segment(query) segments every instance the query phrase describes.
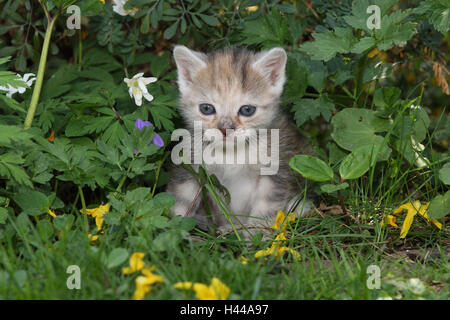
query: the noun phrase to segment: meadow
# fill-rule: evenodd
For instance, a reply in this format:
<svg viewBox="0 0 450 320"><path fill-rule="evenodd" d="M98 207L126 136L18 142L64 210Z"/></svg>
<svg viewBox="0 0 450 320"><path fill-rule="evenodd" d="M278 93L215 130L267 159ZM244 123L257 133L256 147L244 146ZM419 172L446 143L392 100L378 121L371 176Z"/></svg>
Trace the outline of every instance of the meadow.
<svg viewBox="0 0 450 320"><path fill-rule="evenodd" d="M0 2L0 299L335 299L450 299L450 280L448 216L450 212L450 133L449 90L450 0L407 1L236 0L4 0ZM213 227L208 231L197 228L194 218L168 215L176 199L165 191L171 166L172 132L184 125L179 115L177 77L172 51L177 43L202 52L229 47L243 47L257 51L280 46L287 51L286 81L281 105L303 135L312 140L315 156L296 155L289 162L292 172L308 180L299 194L313 193L317 198L316 207L304 217L280 211L269 229L246 240L237 229L224 233ZM227 207L227 191L214 176L203 169L192 173L202 185L202 198L208 194L221 204L224 215L234 215Z"/></svg>

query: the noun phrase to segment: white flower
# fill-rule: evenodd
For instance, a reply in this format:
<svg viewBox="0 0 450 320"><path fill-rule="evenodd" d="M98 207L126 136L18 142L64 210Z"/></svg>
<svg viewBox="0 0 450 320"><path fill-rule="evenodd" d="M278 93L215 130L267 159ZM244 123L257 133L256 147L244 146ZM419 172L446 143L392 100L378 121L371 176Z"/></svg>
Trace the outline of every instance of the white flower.
<svg viewBox="0 0 450 320"><path fill-rule="evenodd" d="M113 0L114 5L113 6L113 11L120 15L124 16L129 15L134 16L138 10L138 8L129 9L124 9L123 7L126 3L129 0Z"/></svg>
<svg viewBox="0 0 450 320"><path fill-rule="evenodd" d="M412 278L408 280L407 285L408 290L417 295L421 295L426 289L425 286L422 281L418 278Z"/></svg>
<svg viewBox="0 0 450 320"><path fill-rule="evenodd" d="M10 98L11 98L13 94L18 93L22 94L26 91L26 87L19 87L15 88L8 84L8 87L0 86L0 90L4 91L8 91L7 92L6 96ZM36 81L35 74L31 73L26 73L23 77L18 74L16 75L30 88L32 84L35 79Z"/></svg>
<svg viewBox="0 0 450 320"><path fill-rule="evenodd" d="M154 77L147 78L143 77L144 73L138 73L131 79L124 78L124 82L128 84L130 97L134 97L137 106L142 106L142 97L149 101L149 102L153 100L153 96L147 91L146 85L147 85L158 80Z"/></svg>

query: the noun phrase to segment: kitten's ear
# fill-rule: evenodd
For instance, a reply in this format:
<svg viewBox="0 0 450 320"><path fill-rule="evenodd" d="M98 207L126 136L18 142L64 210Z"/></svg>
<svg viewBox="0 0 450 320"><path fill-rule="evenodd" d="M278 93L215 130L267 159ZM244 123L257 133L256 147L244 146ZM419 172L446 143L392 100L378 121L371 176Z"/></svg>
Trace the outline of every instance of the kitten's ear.
<svg viewBox="0 0 450 320"><path fill-rule="evenodd" d="M179 87L182 92L191 84L195 75L198 71L206 66L206 55L202 53L191 50L186 47L181 45L176 45L173 52L175 61L177 66L178 74L178 81Z"/></svg>
<svg viewBox="0 0 450 320"><path fill-rule="evenodd" d="M266 52L262 52L256 55L256 59L252 66L256 70L266 77L274 88L274 90L277 94L281 94L285 80L285 67L287 59L287 55L284 49L279 47L276 47Z"/></svg>

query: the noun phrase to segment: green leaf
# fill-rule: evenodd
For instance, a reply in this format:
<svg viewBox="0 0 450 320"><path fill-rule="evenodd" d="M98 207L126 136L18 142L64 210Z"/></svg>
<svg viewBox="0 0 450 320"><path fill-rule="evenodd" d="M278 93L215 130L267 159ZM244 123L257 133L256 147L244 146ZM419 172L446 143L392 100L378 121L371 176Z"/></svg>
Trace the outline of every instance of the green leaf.
<svg viewBox="0 0 450 320"><path fill-rule="evenodd" d="M76 3L76 5L80 7L80 9L82 16L95 16L100 14L103 8L104 4L102 1L96 0L81 0Z"/></svg>
<svg viewBox="0 0 450 320"><path fill-rule="evenodd" d="M321 114L327 122L331 118L332 112L335 108L334 104L332 103L323 96L321 96L317 99L302 99L293 105L291 111L295 112L294 118L296 122L299 127L308 120L312 120L316 118Z"/></svg>
<svg viewBox="0 0 450 320"><path fill-rule="evenodd" d="M414 129L413 133L416 140L420 142L424 140L427 136L430 123L430 119L427 113L422 107L418 106L412 106L410 110L410 117L412 117L414 124Z"/></svg>
<svg viewBox="0 0 450 320"><path fill-rule="evenodd" d="M372 145L381 144L384 139L383 137L375 134L375 133L388 131L391 125L390 120L377 117L374 111L366 109L346 108L341 111L334 116L331 121L333 128L331 135L335 142L342 148L349 151L352 151L363 145Z"/></svg>
<svg viewBox="0 0 450 320"><path fill-rule="evenodd" d="M8 210L6 208L0 207L0 224L5 224L6 221L8 216Z"/></svg>
<svg viewBox="0 0 450 320"><path fill-rule="evenodd" d="M447 185L450 185L450 162L447 162L439 171L439 177L442 182Z"/></svg>
<svg viewBox="0 0 450 320"><path fill-rule="evenodd" d="M54 218L53 221L55 228L56 228L61 231L68 232L71 228L73 224L74 220L74 216L70 214L62 214L64 215L59 215Z"/></svg>
<svg viewBox="0 0 450 320"><path fill-rule="evenodd" d="M20 77L13 73L8 71L0 71L0 86L7 87L10 85L15 88L24 87L24 88L28 88L28 86ZM0 91L2 93L4 93L4 91Z"/></svg>
<svg viewBox="0 0 450 320"><path fill-rule="evenodd" d="M296 12L296 7L290 4L281 4L277 6L280 11L285 13L292 14Z"/></svg>
<svg viewBox="0 0 450 320"><path fill-rule="evenodd" d="M216 17L212 16L205 15L201 14L199 14L200 18L207 24L210 26L216 27L219 23L219 21Z"/></svg>
<svg viewBox="0 0 450 320"><path fill-rule="evenodd" d="M343 18L346 23L355 28L364 30L367 34L371 34L371 30L367 27L367 19L374 13L367 13L367 9L372 3L380 7L380 15L385 16L389 10L399 1L397 0L373 0L371 1L365 0L352 1L352 16L344 16Z"/></svg>
<svg viewBox="0 0 450 320"><path fill-rule="evenodd" d="M24 163L24 159L19 156L12 153L7 153L0 156L0 177L4 177L15 180L17 183L33 188L31 181L28 175L22 166L19 166Z"/></svg>
<svg viewBox="0 0 450 320"><path fill-rule="evenodd" d="M387 15L383 16L380 23L382 29L375 29L375 33L378 44L378 49L384 51L389 49L396 45L401 46L405 45L408 40L417 32L415 23L411 22L402 23L409 15L411 11L409 10L402 11L398 10L393 12L388 16Z"/></svg>
<svg viewBox="0 0 450 320"><path fill-rule="evenodd" d="M321 92L325 89L327 80L328 73L327 68L322 62L316 61L309 61L308 64L309 71L307 76L308 80L308 85L313 87L317 92Z"/></svg>
<svg viewBox="0 0 450 320"><path fill-rule="evenodd" d="M322 160L312 156L306 155L297 155L290 159L289 164L291 168L299 173L304 177L310 180L321 182L332 180L334 174L332 169Z"/></svg>
<svg viewBox="0 0 450 320"><path fill-rule="evenodd" d="M288 53L288 58L286 68L286 75L287 81L283 93L283 103L286 104L293 103L299 100L303 96L306 91L307 86L308 72L309 74L307 67L299 63L296 58L291 57Z"/></svg>
<svg viewBox="0 0 450 320"><path fill-rule="evenodd" d="M330 193L345 189L349 187L348 183L345 182L337 185L331 184L325 184L320 187L321 191L325 192L326 193Z"/></svg>
<svg viewBox="0 0 450 320"><path fill-rule="evenodd" d="M171 194L164 192L163 192L156 194L153 200L154 200L154 204L155 208L167 208L167 209L171 207L175 204L175 199Z"/></svg>
<svg viewBox="0 0 450 320"><path fill-rule="evenodd" d="M428 16L429 20L438 31L444 35L450 30L450 0L439 0L435 1L421 1L420 6L414 10L419 14L425 14Z"/></svg>
<svg viewBox="0 0 450 320"><path fill-rule="evenodd" d="M242 34L243 37L242 44L246 44L250 45L257 44L262 46L262 48L271 48L277 46L282 46L288 42L289 38L289 30L287 20L283 18L278 10L274 7L271 12L271 14L265 15L260 15L258 18L249 20L244 20Z"/></svg>
<svg viewBox="0 0 450 320"><path fill-rule="evenodd" d="M197 224L197 220L193 218L178 216L173 216L169 223L172 228L180 229L186 231L190 231L195 228L196 224Z"/></svg>
<svg viewBox="0 0 450 320"><path fill-rule="evenodd" d="M150 14L146 14L142 20L140 28L141 33L146 34L149 32L150 28Z"/></svg>
<svg viewBox="0 0 450 320"><path fill-rule="evenodd" d="M433 11L430 18L430 21L436 29L444 35L450 30L450 2L448 1L435 1L434 4Z"/></svg>
<svg viewBox="0 0 450 320"><path fill-rule="evenodd" d="M130 205L142 201L147 198L150 194L151 190L149 188L140 187L133 190L127 192L125 196L125 202Z"/></svg>
<svg viewBox="0 0 450 320"><path fill-rule="evenodd" d="M329 151L329 163L331 164L335 164L341 161L347 154L347 153L337 146L337 144L333 142L329 142L327 145L327 147Z"/></svg>
<svg viewBox="0 0 450 320"><path fill-rule="evenodd" d="M99 116L96 117L92 116L84 116L79 118L73 117L69 122L65 130L65 135L68 137L78 137L93 133L99 133L109 128L111 123L115 118L111 116L103 116L105 117Z"/></svg>
<svg viewBox="0 0 450 320"><path fill-rule="evenodd" d="M356 179L360 177L367 172L371 165L371 159L376 156L373 152L375 148L372 146L362 146L351 153L344 158L340 166L339 171L341 178L347 180L352 179Z"/></svg>
<svg viewBox="0 0 450 320"><path fill-rule="evenodd" d="M8 125L0 125L0 145L8 145L13 141L21 141L26 140L31 138L31 135L25 131L21 127Z"/></svg>
<svg viewBox="0 0 450 320"><path fill-rule="evenodd" d="M181 234L179 230L169 230L167 231L159 234L154 240L152 244L153 248L158 251L165 251L174 250L177 246L178 243L183 239Z"/></svg>
<svg viewBox="0 0 450 320"><path fill-rule="evenodd" d="M354 45L355 41L356 41L350 28L336 28L335 31L326 30L324 33L318 33L314 34L315 42L307 42L303 43L300 47L300 51L304 52L310 55L312 60L320 60L329 61L339 53L349 53Z"/></svg>
<svg viewBox="0 0 450 320"><path fill-rule="evenodd" d="M357 29L361 29L365 31L370 35L370 31L367 26L367 19L369 18L369 14L367 13L367 9L370 4L368 0L360 0L358 1L353 1L352 4L352 10L351 8L352 15L343 17L344 21L349 25Z"/></svg>
<svg viewBox="0 0 450 320"><path fill-rule="evenodd" d="M123 248L114 248L110 253L107 259L107 268L113 268L118 266L124 263L128 258L129 254L127 250Z"/></svg>
<svg viewBox="0 0 450 320"><path fill-rule="evenodd" d="M438 219L443 217L450 213L450 191L448 191L443 195L439 195L437 196L431 201L427 211L429 218L434 219Z"/></svg>
<svg viewBox="0 0 450 320"><path fill-rule="evenodd" d="M376 45L376 41L374 38L370 37L365 37L361 39L360 40L360 41L354 45L352 49L351 50L352 53L355 53L360 54L371 48Z"/></svg>
<svg viewBox="0 0 450 320"><path fill-rule="evenodd" d="M399 88L395 87L382 87L384 88L379 88L375 90L374 97L374 102L375 106L376 106L382 110L386 110L391 108L395 106L399 101L399 99L401 94L401 90Z"/></svg>
<svg viewBox="0 0 450 320"><path fill-rule="evenodd" d="M31 191L23 192L19 193L14 196L14 200L21 208L24 212L30 215L35 216L39 215L48 211L51 203L46 195L38 191L34 191L30 190Z"/></svg>
<svg viewBox="0 0 450 320"><path fill-rule="evenodd" d="M164 38L168 39L168 40L172 38L175 34L179 23L179 20L177 20L177 21L164 31Z"/></svg>
<svg viewBox="0 0 450 320"><path fill-rule="evenodd" d="M118 145L123 138L125 137L126 133L125 129L122 126L119 121L117 121L112 124L109 128L105 130L102 137L104 141L110 145Z"/></svg>

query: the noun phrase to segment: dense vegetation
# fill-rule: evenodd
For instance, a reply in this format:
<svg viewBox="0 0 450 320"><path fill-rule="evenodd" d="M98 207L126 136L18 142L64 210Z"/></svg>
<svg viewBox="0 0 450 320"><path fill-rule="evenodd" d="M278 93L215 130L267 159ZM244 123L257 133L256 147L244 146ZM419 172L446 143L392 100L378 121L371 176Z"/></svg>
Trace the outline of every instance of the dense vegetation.
<svg viewBox="0 0 450 320"><path fill-rule="evenodd" d="M449 90L450 0L405 1L387 0L333 1L311 0L284 1L184 0L1 0L0 11L0 299L95 299L166 299L197 298L260 299L306 299L449 298L449 237L446 223L450 209L450 142ZM316 157L295 156L290 163L292 169L308 179L307 188L319 196L320 205L303 219L280 212L272 231L272 241L266 241L261 232L246 244L236 233L223 234L198 230L193 219L167 216L175 198L164 191L170 166L171 132L183 126L177 110L178 94L172 48L178 43L203 52L230 46L259 50L280 46L288 51L287 78L282 105L295 121L299 130L313 141ZM205 171L195 173L207 192L219 200L224 187ZM66 286L72 264L81 268L81 289L70 289ZM370 264L380 268L380 287L369 285L371 273ZM366 9L375 2L380 10L379 28L372 28L377 22ZM157 77L143 85L149 92L132 86L144 78ZM77 22L77 7L83 17Z"/></svg>

